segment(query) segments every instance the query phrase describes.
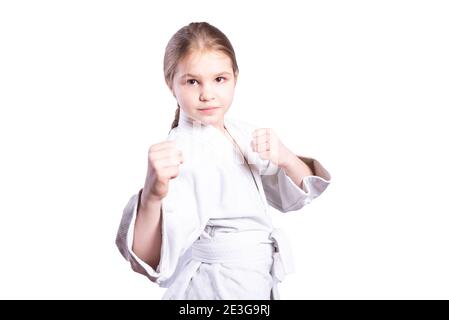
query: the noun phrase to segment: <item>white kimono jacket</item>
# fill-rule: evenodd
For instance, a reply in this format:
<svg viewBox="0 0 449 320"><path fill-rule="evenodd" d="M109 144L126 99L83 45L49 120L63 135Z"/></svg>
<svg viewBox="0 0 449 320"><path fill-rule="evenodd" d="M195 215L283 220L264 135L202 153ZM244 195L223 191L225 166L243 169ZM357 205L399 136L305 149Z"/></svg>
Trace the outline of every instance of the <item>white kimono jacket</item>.
<svg viewBox="0 0 449 320"><path fill-rule="evenodd" d="M175 140L177 148L183 152L184 163L179 166L179 176L170 180L168 194L162 201L162 243L160 261L156 270L140 259L132 250L134 226L141 191L132 196L124 210L117 236L116 243L121 253L130 263L133 270L146 276L152 281L167 289L162 299L279 299L277 284L284 279L284 275L294 270L293 261L287 239L280 229L273 228L268 205L284 212L300 209L322 193L330 182L330 176L326 169L315 159L299 156L312 170L314 174L303 179L303 190L297 186L283 170L270 161L261 159L251 148L252 133L257 127L235 119L225 118L225 126L245 156L245 160L231 142L215 127L194 122L181 109L179 124L169 132L168 140Z"/></svg>

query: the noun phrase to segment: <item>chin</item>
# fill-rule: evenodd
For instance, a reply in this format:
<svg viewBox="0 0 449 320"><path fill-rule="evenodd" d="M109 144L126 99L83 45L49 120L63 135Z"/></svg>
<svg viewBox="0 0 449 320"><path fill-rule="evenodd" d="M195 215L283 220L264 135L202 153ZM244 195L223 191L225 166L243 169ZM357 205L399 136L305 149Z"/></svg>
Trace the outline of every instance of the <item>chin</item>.
<svg viewBox="0 0 449 320"><path fill-rule="evenodd" d="M215 121L223 117L223 113L221 112L219 112L211 114L204 114L200 112L198 112L197 116L198 118L206 121L207 120L211 121Z"/></svg>

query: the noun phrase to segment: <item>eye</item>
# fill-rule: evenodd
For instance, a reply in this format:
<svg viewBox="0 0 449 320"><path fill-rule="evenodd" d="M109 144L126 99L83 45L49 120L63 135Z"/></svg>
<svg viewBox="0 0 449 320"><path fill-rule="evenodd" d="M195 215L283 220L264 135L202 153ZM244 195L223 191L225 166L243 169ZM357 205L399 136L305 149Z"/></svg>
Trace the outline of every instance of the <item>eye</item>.
<svg viewBox="0 0 449 320"><path fill-rule="evenodd" d="M192 84L192 85L195 83L191 83L197 80L193 79L189 79L186 81L188 84Z"/></svg>
<svg viewBox="0 0 449 320"><path fill-rule="evenodd" d="M215 78L218 79L223 79L223 81L219 81L217 82L222 82L226 80L226 78L220 76L220 77Z"/></svg>

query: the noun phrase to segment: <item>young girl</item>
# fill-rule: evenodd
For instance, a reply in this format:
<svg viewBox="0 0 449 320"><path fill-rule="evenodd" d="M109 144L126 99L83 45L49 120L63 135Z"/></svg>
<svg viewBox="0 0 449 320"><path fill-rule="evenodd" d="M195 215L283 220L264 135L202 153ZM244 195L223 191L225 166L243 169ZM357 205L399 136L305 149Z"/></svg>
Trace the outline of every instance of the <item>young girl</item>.
<svg viewBox="0 0 449 320"><path fill-rule="evenodd" d="M288 242L281 230L273 228L268 205L282 212L298 210L322 193L330 182L330 175L317 160L297 155L284 146L272 129L255 127L249 123L224 117L232 102L238 75L238 69L234 50L228 39L220 30L205 22L190 24L180 29L170 40L166 48L164 63L165 81L179 104L167 140L150 146L148 158L148 168L144 187L130 199L124 210L116 242L121 253L130 263L133 270L147 276L150 280L167 289L162 299L279 299L277 284L284 279L284 275L294 270Z"/></svg>

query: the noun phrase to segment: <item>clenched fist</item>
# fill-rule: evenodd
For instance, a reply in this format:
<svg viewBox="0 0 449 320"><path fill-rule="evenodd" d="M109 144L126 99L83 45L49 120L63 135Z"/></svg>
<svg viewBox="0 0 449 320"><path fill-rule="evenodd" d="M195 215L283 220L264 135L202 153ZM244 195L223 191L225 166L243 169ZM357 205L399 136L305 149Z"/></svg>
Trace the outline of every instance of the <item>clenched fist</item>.
<svg viewBox="0 0 449 320"><path fill-rule="evenodd" d="M260 128L253 131L252 134L253 139L251 142L251 146L253 151L258 153L261 159L265 160L269 160L280 167L284 167L286 161L291 154L291 153L285 146L277 136L273 129L269 128Z"/></svg>
<svg viewBox="0 0 449 320"><path fill-rule="evenodd" d="M144 187L142 193L142 201L154 200L161 200L168 194L169 180L177 177L179 173L179 165L183 163L184 161L181 151L177 149L174 141L167 140L160 143L155 144L150 147L148 155L148 165L147 174Z"/></svg>

